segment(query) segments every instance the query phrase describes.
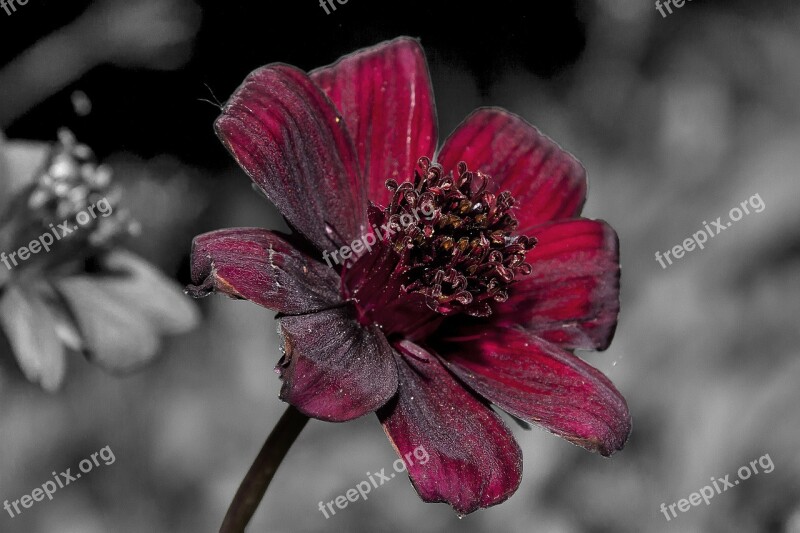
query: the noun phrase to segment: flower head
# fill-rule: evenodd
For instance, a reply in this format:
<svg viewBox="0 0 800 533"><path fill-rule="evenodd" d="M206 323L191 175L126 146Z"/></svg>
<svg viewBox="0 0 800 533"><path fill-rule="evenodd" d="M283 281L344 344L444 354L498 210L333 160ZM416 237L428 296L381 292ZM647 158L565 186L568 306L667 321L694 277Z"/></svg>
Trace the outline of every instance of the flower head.
<svg viewBox="0 0 800 533"><path fill-rule="evenodd" d="M185 332L197 323L198 313L176 286L148 262L121 248L122 240L137 232L137 225L120 202L121 191L112 184L110 168L97 164L91 149L77 141L69 131L61 130L57 143L0 142L0 236L0 348L7 341L26 377L49 391L57 389L65 377L67 351L82 352L91 361L112 372L130 371L148 362L158 351L161 335Z"/></svg>
<svg viewBox="0 0 800 533"><path fill-rule="evenodd" d="M626 402L607 378L572 353L575 349L605 350L613 336L618 312L619 265L616 233L604 222L579 218L586 191L585 171L578 161L518 116L497 108L477 109L439 148L432 91L423 51L414 39L402 38L357 52L309 74L284 64L270 64L250 74L227 103L215 125L219 137L244 170L278 208L295 231L290 237L254 227L221 230L196 237L193 247L191 294L202 296L218 291L277 311L284 354L276 368L282 380L281 398L312 418L343 422L374 411L400 457L423 445L432 458L426 464L409 466L410 478L423 500L448 502L461 514L502 502L518 488L521 475L521 452L509 429L489 405L539 425L587 449L608 455L623 447L631 427Z"/></svg>

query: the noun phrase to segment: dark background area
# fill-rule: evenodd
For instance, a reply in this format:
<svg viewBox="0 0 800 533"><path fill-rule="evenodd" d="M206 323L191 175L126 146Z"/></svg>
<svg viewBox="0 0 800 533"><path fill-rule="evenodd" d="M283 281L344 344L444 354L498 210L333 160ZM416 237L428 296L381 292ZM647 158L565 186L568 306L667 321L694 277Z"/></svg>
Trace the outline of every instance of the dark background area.
<svg viewBox="0 0 800 533"><path fill-rule="evenodd" d="M537 5L527 2L494 2L490 10L488 6L460 4L446 7L421 0L394 3L360 2L352 0L328 16L316 1L290 2L226 2L207 0L198 2L204 13L192 59L182 69L172 72L131 71L111 66L102 66L50 99L33 112L12 124L6 133L11 137L48 139L57 128L65 124L103 156L122 147L148 157L168 150L190 163L220 166L229 162L209 126L218 113L215 108L202 100L223 102L253 67L279 61L310 69L334 61L340 54L403 34L421 38L431 56L439 60L459 64L473 72L483 87L488 86L495 75L509 68L524 68L546 77L556 75L576 60L586 43L582 18L592 16L591 8L577 9L577 2L548 2ZM41 37L74 19L90 2L31 1L11 17L0 17L2 32L0 64L8 61ZM83 119L75 117L69 95L79 88L92 100L95 113Z"/></svg>

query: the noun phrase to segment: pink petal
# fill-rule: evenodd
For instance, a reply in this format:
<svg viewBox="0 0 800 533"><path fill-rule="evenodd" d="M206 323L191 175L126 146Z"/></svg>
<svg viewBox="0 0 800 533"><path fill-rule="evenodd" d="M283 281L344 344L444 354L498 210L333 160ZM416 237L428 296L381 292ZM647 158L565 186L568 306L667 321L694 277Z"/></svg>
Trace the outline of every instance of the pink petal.
<svg viewBox="0 0 800 533"><path fill-rule="evenodd" d="M518 208L515 213L520 223L520 230L523 234L530 227L550 221L579 216L585 199L587 185L585 170L575 158L523 119L500 108L484 108L475 111L457 128L445 142L437 158L446 171L454 170L460 161L466 162L470 170L478 170L494 178L496 191L510 191L516 200Z"/></svg>
<svg viewBox="0 0 800 533"><path fill-rule="evenodd" d="M215 124L216 133L240 165L293 226L322 251L338 248L362 235L366 226L366 197L354 147L344 123L329 100L302 71L288 65L272 64L250 74L229 100Z"/></svg>
<svg viewBox="0 0 800 533"><path fill-rule="evenodd" d="M354 318L353 310L348 306L304 315L283 317L279 319L280 331L283 337L285 354L277 368L283 382L280 397L308 416L328 421L340 422L350 420L376 410L383 405L395 394L398 384L397 368L390 346L382 333L376 326L362 327Z"/></svg>
<svg viewBox="0 0 800 533"><path fill-rule="evenodd" d="M334 270L310 258L273 232L258 228L236 228L216 231L197 236L193 241L192 254L192 279L195 284L187 289L195 297L205 296L213 292L221 292L234 298L247 299L257 304L282 313L297 314L325 308L340 302L338 291L339 277Z"/></svg>
<svg viewBox="0 0 800 533"><path fill-rule="evenodd" d="M460 515L503 502L519 487L522 471L521 451L510 431L499 417L455 380L436 358L410 342L404 341L400 348L403 353L398 363L399 385L397 398L378 412L386 433L400 457L412 457L413 463L406 461L409 476L421 498L427 502L444 502L450 504ZM429 459L423 463L418 458L428 455Z"/></svg>
<svg viewBox="0 0 800 533"><path fill-rule="evenodd" d="M608 456L623 448L631 429L631 421L625 400L610 381L600 372L572 354L521 330L494 328L448 340L448 345L440 351L450 369L471 388L492 403L523 420L536 423L575 444Z"/></svg>
<svg viewBox="0 0 800 533"><path fill-rule="evenodd" d="M529 331L564 348L604 350L609 346L615 331L619 309L619 280L620 276L618 239L613 229L603 221L576 219L541 226L528 231L528 235L536 237L539 242L527 255L527 260L533 267L532 273L513 286L508 301L495 305L494 321L498 324L508 325L519 324Z"/></svg>
<svg viewBox="0 0 800 533"><path fill-rule="evenodd" d="M385 181L391 178L400 182L412 179L417 160L422 156L432 157L436 147L437 139L435 108L430 79L423 50L417 41L406 37L402 37L347 55L332 65L315 70L310 74L312 79L330 98L344 117L355 143L362 171L368 183L368 198L379 205L387 206L391 195L385 187Z"/></svg>

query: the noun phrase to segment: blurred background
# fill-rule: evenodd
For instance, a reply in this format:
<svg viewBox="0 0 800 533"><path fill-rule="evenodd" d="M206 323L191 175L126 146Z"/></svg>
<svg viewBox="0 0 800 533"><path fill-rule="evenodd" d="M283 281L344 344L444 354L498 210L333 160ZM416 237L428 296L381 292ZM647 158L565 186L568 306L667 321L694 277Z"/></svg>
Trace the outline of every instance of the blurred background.
<svg viewBox="0 0 800 533"><path fill-rule="evenodd" d="M589 454L543 431L514 428L525 457L523 484L510 501L459 520L449 506L423 504L403 475L327 520L317 508L397 458L374 417L337 425L312 420L282 465L249 531L441 532L800 532L800 328L800 208L800 5L786 1L694 0L664 19L650 2L638 0L460 3L349 1L328 16L315 0L276 3L175 0L30 1L10 16L0 10L0 129L7 139L54 140L59 127L67 126L111 167L142 233L127 245L183 284L188 282L187 256L193 235L225 226L283 227L277 212L258 196L212 133L219 106L253 68L278 60L311 70L354 50L402 34L420 37L430 63L442 138L478 105L499 105L523 116L581 159L589 173L590 191L585 216L608 220L620 235L622 254L622 307L616 339L608 351L584 356L610 377L628 400L635 426L627 448L609 460ZM280 356L272 314L252 304L217 297L198 302L204 321L192 334L169 339L156 363L127 378L113 378L78 357L70 358L65 385L53 395L28 382L13 363L0 365L0 500L17 498L107 445L117 458L13 519L0 512L0 531L12 533L193 532L216 531L237 486L285 406L278 399L279 381L272 369ZM653 258L757 193L767 205L665 270ZM766 454L774 461L774 471L757 475L668 523L660 509Z"/></svg>

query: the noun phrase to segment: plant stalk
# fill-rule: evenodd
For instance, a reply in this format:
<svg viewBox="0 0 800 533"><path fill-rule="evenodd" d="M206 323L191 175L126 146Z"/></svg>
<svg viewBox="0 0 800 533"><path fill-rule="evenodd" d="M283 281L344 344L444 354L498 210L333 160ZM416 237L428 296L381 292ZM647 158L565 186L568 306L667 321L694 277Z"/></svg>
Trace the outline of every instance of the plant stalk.
<svg viewBox="0 0 800 533"><path fill-rule="evenodd" d="M270 434L239 487L229 508L220 529L220 533L243 533L262 500L273 477L292 445L306 424L309 418L290 405L280 419Z"/></svg>

